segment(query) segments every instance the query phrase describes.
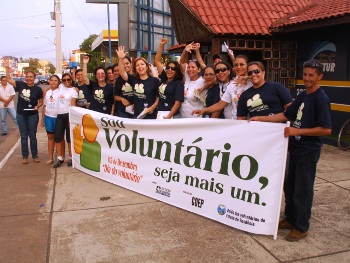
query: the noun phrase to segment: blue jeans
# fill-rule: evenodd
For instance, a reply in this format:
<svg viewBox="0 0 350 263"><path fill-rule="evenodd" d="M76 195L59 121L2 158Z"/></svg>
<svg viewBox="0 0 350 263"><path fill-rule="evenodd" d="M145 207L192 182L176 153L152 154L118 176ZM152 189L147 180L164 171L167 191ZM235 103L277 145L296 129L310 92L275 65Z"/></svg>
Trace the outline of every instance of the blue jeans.
<svg viewBox="0 0 350 263"><path fill-rule="evenodd" d="M38 158L37 138L36 139L37 128L39 120L39 115L37 114L25 116L26 115L17 114L17 121L19 128L21 140L21 144L22 156L24 158L28 158L29 154L28 145L28 137L29 135L30 143L30 148L33 159Z"/></svg>
<svg viewBox="0 0 350 263"><path fill-rule="evenodd" d="M15 108L1 108L0 111L1 117L1 121L2 131L3 133L7 133L7 126L6 122L7 114L8 113L15 124L18 128L16 117L16 112Z"/></svg>
<svg viewBox="0 0 350 263"><path fill-rule="evenodd" d="M314 188L314 183L316 172L316 167L320 157L320 149L308 154L302 155L294 155L290 154L288 172L286 176L284 185L285 201L285 212L286 220L302 233L308 231L310 225L309 221L311 217L311 210L313 202Z"/></svg>

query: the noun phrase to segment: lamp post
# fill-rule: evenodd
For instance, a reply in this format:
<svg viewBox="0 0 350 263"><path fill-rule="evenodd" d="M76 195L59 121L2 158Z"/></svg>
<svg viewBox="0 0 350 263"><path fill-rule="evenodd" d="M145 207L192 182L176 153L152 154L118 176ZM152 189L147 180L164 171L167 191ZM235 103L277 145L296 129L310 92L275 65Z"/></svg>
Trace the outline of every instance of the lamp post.
<svg viewBox="0 0 350 263"><path fill-rule="evenodd" d="M58 48L56 44L56 38L55 41L53 41L47 37L45 36L33 36L37 39L40 38L44 38L51 42L54 46L55 44L56 50L56 72L57 74L61 74L62 72L62 59L61 52L58 52L61 54L57 55L57 50Z"/></svg>

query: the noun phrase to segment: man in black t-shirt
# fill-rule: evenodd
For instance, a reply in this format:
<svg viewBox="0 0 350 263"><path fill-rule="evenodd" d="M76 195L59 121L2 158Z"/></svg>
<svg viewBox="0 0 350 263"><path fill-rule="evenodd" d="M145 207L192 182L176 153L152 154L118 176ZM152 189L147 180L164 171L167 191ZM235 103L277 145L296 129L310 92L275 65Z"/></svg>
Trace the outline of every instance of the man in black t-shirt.
<svg viewBox="0 0 350 263"><path fill-rule="evenodd" d="M319 159L322 145L322 136L331 134L330 102L328 97L325 93L319 86L319 82L323 76L322 72L323 66L318 60L308 60L303 65L303 79L306 90L301 92L288 108L282 113L272 116L257 116L250 119L254 121L283 122L289 120L293 121L292 127L285 127L284 136L289 138L289 165L284 184L285 200L285 219L281 220L279 224L279 229L292 229L285 238L289 241L297 241L307 236L310 223L312 203L313 201L314 183L317 163Z"/></svg>

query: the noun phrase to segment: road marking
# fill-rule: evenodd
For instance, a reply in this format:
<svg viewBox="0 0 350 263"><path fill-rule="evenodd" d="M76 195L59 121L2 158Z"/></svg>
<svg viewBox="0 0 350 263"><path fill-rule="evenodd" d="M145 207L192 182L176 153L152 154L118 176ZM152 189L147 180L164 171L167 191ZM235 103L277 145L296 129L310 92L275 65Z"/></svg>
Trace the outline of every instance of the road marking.
<svg viewBox="0 0 350 263"><path fill-rule="evenodd" d="M0 171L4 165L5 165L7 161L10 157L16 148L19 144L20 143L20 139L18 139L18 141L16 143L11 149L0 163Z"/></svg>

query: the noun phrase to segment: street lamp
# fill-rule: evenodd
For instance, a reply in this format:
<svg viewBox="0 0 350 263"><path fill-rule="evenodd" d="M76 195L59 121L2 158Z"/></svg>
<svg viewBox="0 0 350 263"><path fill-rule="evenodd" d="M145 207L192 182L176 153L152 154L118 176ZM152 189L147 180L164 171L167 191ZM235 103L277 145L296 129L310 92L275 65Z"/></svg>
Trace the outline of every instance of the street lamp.
<svg viewBox="0 0 350 263"><path fill-rule="evenodd" d="M56 39L53 41L47 37L45 36L34 36L36 39L40 38L44 38L51 42L52 44L56 46L56 73L61 74L62 68L62 59L61 52L58 52L59 47L56 44Z"/></svg>
<svg viewBox="0 0 350 263"><path fill-rule="evenodd" d="M48 37L44 36L33 36L37 39L40 38L44 38L51 42L52 44L56 46L56 45L55 41L50 40Z"/></svg>

